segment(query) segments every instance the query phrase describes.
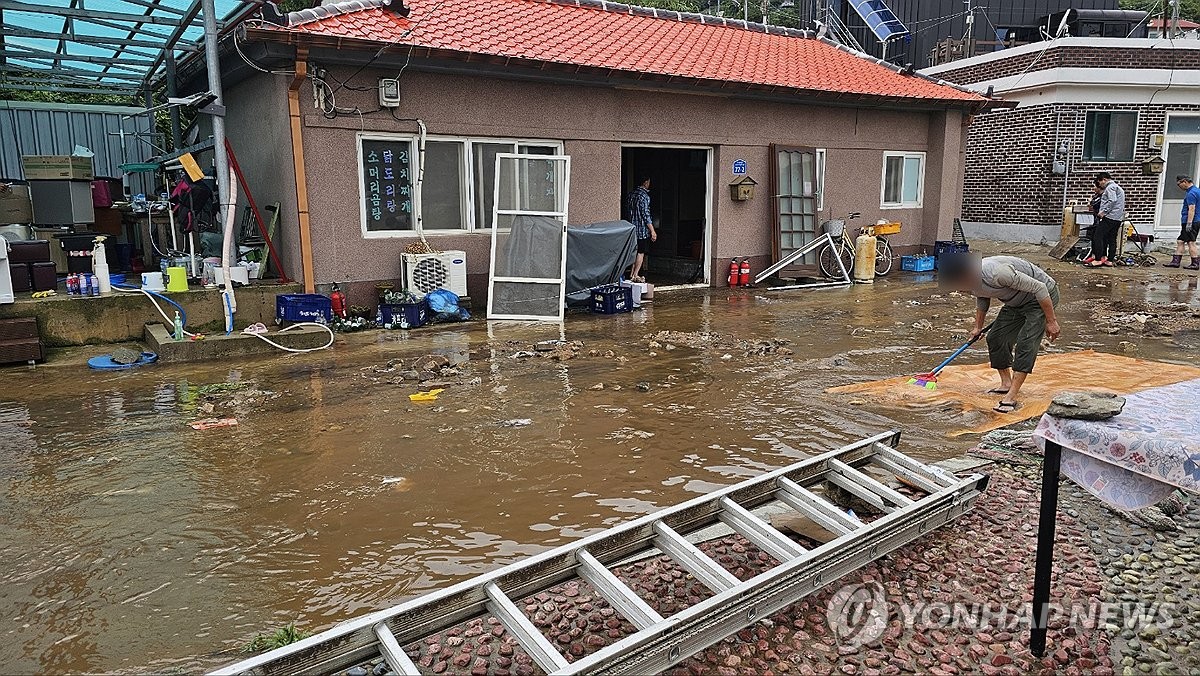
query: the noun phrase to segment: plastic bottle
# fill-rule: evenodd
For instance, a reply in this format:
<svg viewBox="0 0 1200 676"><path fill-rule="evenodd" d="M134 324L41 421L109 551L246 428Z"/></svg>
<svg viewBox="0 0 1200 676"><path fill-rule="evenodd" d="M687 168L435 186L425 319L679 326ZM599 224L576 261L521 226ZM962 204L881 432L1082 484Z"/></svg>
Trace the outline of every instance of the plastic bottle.
<svg viewBox="0 0 1200 676"><path fill-rule="evenodd" d="M183 330L183 323L180 314L176 310L174 318L174 332L173 336L175 341L182 341L184 337Z"/></svg>
<svg viewBox="0 0 1200 676"><path fill-rule="evenodd" d="M77 286L79 295L84 296L90 295L90 291L88 283L88 276L83 273L77 274Z"/></svg>
<svg viewBox="0 0 1200 676"><path fill-rule="evenodd" d="M67 276L66 281L66 291L69 296L75 295L75 276L73 272Z"/></svg>

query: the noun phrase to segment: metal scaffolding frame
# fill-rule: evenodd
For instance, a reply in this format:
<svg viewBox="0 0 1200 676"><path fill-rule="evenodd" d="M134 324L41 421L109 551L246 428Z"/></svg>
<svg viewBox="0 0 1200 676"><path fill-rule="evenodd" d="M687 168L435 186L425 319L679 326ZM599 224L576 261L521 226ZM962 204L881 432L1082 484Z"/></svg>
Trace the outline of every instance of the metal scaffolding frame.
<svg viewBox="0 0 1200 676"><path fill-rule="evenodd" d="M131 96L143 94L147 103L174 70L174 61L187 53L203 53L206 29L219 31L229 22L241 17L258 4L255 0L65 0L41 0L36 3L19 0L0 0L0 90ZM206 17L206 4L213 17ZM209 18L217 20L206 27Z"/></svg>

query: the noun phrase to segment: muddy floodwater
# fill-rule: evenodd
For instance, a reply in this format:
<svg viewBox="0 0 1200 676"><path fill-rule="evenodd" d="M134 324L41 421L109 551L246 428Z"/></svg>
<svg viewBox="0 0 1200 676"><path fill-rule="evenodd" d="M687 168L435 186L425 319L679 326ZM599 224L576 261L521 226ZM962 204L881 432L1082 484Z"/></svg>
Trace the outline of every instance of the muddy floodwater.
<svg viewBox="0 0 1200 676"><path fill-rule="evenodd" d="M662 294L642 311L614 317L570 316L564 327L477 322L449 327L348 335L326 353L180 366L158 365L121 373L91 372L79 363L88 350L43 367L0 370L0 611L4 618L0 660L6 672L191 671L230 662L253 636L292 622L310 632L564 543L630 518L886 429L901 429L904 451L928 460L958 455L976 443L973 437L946 438L956 422L932 412L883 410L822 392L826 387L929 370L962 340L974 310L971 298L943 296L931 280L896 274L876 285L826 291L685 291ZM1051 266L1063 285L1063 350L1092 349L1180 363L1196 363L1195 332L1152 339L1110 317L1098 322L1089 298L1199 306L1195 276L1124 270L1094 272ZM416 405L407 399L418 388L398 376L396 359L443 354L453 363L438 401ZM663 331L718 334L750 342L697 346L646 337ZM520 355L538 341L559 339L582 343L562 357ZM237 417L238 426L194 432L186 423L212 415ZM984 350L972 349L963 359L981 363Z"/></svg>

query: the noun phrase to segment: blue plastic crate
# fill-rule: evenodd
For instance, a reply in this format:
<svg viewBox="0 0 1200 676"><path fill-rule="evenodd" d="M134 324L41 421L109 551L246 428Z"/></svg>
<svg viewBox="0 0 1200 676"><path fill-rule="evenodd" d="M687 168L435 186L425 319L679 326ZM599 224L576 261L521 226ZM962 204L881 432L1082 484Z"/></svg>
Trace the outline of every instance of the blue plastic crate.
<svg viewBox="0 0 1200 676"><path fill-rule="evenodd" d="M969 253L969 245L966 243L962 243L954 241L936 241L934 254L935 260L934 270L937 268L937 260L947 254L962 254Z"/></svg>
<svg viewBox="0 0 1200 676"><path fill-rule="evenodd" d="M319 294L279 294L276 299L276 322L281 324L285 322L305 322L328 323L332 317L332 307L330 298Z"/></svg>
<svg viewBox="0 0 1200 676"><path fill-rule="evenodd" d="M632 287L616 285L605 285L607 286L596 287L591 290L591 309L593 313L602 314L614 314L630 312L634 309Z"/></svg>
<svg viewBox="0 0 1200 676"><path fill-rule="evenodd" d="M383 328L394 328L407 329L418 328L426 324L432 315L427 300L423 299L416 303L396 304L381 304L379 308L383 323Z"/></svg>
<svg viewBox="0 0 1200 676"><path fill-rule="evenodd" d="M904 271L921 272L930 271L935 268L936 260L933 256L901 256L901 269Z"/></svg>

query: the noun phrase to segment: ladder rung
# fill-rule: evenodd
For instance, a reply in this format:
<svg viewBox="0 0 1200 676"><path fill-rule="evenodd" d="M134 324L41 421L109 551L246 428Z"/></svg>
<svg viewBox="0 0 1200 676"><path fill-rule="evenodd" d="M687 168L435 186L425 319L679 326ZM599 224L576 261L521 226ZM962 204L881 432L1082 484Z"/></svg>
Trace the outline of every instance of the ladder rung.
<svg viewBox="0 0 1200 676"><path fill-rule="evenodd" d="M835 459L830 459L829 464L836 472L857 483L870 491L879 495L893 504L902 507L913 504L913 500L847 464Z"/></svg>
<svg viewBox="0 0 1200 676"><path fill-rule="evenodd" d="M797 511L805 515L834 534L843 535L858 529L863 523L795 482L785 477L780 477L776 480L780 490L776 492L776 497Z"/></svg>
<svg viewBox="0 0 1200 676"><path fill-rule="evenodd" d="M875 454L873 461L877 462L883 459L893 462L908 472L907 478L911 479L914 475L919 476L939 484L944 488L955 485L957 481L956 477L941 468L934 465L923 465L917 462L883 443L877 442L874 444Z"/></svg>
<svg viewBox="0 0 1200 676"><path fill-rule="evenodd" d="M877 454L872 460L872 462L896 475L901 482L906 482L911 484L930 494L934 494L945 488L922 475L911 472L887 458Z"/></svg>
<svg viewBox="0 0 1200 676"><path fill-rule="evenodd" d="M884 500L881 496L849 478L835 471L830 471L824 477L827 481L843 489L866 502L876 509L886 513L894 512L896 508Z"/></svg>
<svg viewBox="0 0 1200 676"><path fill-rule="evenodd" d="M420 672L417 667L406 654L385 622L379 622L372 628L380 644L380 651L385 660L394 672L407 676L420 676Z"/></svg>
<svg viewBox="0 0 1200 676"><path fill-rule="evenodd" d="M567 667L568 663L562 655L537 628L494 583L488 583L485 587L485 592L488 598L487 609L500 620L505 629L513 635L521 646L541 669L548 674Z"/></svg>
<svg viewBox="0 0 1200 676"><path fill-rule="evenodd" d="M579 576L587 582L605 599L627 619L640 630L662 621L663 618L640 597L588 552L582 549L576 552L576 559L579 564Z"/></svg>
<svg viewBox="0 0 1200 676"><path fill-rule="evenodd" d="M711 590L720 593L740 584L739 580L670 527L660 521L653 524L656 533L655 546L666 554Z"/></svg>
<svg viewBox="0 0 1200 676"><path fill-rule="evenodd" d="M756 516L736 502L727 497L720 500L723 511L719 518L739 534L781 563L794 559L804 554L807 550L784 536L771 525Z"/></svg>

